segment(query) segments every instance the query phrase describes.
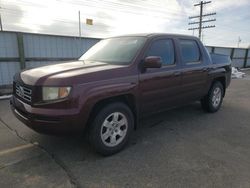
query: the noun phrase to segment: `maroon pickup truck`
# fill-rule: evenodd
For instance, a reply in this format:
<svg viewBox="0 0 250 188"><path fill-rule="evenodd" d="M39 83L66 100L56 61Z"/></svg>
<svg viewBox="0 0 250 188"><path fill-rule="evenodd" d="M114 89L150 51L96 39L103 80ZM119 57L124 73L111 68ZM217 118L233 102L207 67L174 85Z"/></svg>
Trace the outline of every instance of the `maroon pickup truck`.
<svg viewBox="0 0 250 188"><path fill-rule="evenodd" d="M229 57L215 54L210 55L198 38L192 36L165 34L141 34L116 37L101 40L76 61L47 66L23 71L14 75L13 96L10 102L13 112L18 119L34 130L41 133L78 132L85 130L96 151L104 155L109 155L117 152L125 146L131 133L135 129L139 119L150 114L189 103L200 99L202 108L208 112L216 112L220 107L227 88L231 79L231 62Z"/></svg>

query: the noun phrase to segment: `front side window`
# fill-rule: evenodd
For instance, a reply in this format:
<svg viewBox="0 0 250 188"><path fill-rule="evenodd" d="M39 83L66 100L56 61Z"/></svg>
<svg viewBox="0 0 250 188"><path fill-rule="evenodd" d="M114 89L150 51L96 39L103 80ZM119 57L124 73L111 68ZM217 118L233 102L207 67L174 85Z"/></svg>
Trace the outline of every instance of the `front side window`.
<svg viewBox="0 0 250 188"><path fill-rule="evenodd" d="M197 41L191 40L180 40L181 53L182 59L186 64L194 62L199 62L200 58L200 53L199 48L196 42Z"/></svg>
<svg viewBox="0 0 250 188"><path fill-rule="evenodd" d="M147 56L158 56L162 58L163 64L164 65L171 65L175 63L174 47L173 42L172 40L168 39L161 39L153 42L149 49L147 53Z"/></svg>
<svg viewBox="0 0 250 188"><path fill-rule="evenodd" d="M129 64L143 45L145 43L146 39L145 37L118 37L116 38L111 38L102 40L92 47L82 56L81 56L79 60L82 60L88 62L86 63L97 62L95 61L102 62L120 65Z"/></svg>

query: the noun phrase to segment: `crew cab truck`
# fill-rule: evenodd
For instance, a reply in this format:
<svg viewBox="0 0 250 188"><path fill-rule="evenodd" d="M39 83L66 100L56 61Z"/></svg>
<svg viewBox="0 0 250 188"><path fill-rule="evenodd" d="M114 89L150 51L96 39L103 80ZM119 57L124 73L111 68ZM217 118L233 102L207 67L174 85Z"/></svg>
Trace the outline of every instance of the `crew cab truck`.
<svg viewBox="0 0 250 188"><path fill-rule="evenodd" d="M191 36L167 34L137 34L110 38L102 40L95 45L76 61L46 66L23 71L14 75L13 90L13 96L10 102L13 112L18 119L34 130L42 133L77 132L86 131L91 143L96 151L104 155L111 155L121 150L127 142L132 131L136 128L138 120L148 115L199 100L204 110L212 113L219 110L224 96L231 79L231 62L229 57L216 55L211 56L198 38Z"/></svg>

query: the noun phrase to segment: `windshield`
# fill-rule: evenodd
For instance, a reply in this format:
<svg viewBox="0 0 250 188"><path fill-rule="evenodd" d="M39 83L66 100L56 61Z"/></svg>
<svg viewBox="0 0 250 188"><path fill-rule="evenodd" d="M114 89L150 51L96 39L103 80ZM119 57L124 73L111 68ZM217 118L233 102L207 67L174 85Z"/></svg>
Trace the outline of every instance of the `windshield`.
<svg viewBox="0 0 250 188"><path fill-rule="evenodd" d="M79 60L88 61L86 62L96 61L120 65L129 64L135 56L138 51L142 46L144 43L146 39L145 37L121 37L117 38L111 38L102 40L89 49L85 54L81 56Z"/></svg>

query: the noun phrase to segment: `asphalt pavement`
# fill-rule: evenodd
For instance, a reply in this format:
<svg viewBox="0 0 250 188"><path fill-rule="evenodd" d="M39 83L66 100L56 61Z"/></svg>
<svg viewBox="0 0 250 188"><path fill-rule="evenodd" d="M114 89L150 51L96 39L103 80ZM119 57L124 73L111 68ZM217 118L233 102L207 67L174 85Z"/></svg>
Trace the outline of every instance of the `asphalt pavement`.
<svg viewBox="0 0 250 188"><path fill-rule="evenodd" d="M109 188L122 187L126 188L155 187L191 187L198 188L205 187L250 188L250 75L244 79L233 80L226 94L221 110L214 114L204 113L198 102L176 109L171 110L148 118L140 122L138 130L134 132L131 140L126 148L119 153L109 157L103 157L95 153L81 136L56 137L38 134L25 126L15 118L10 109L8 100L0 100L0 186L5 188L26 187L91 187Z"/></svg>

